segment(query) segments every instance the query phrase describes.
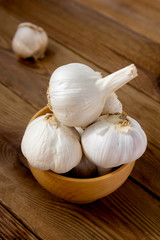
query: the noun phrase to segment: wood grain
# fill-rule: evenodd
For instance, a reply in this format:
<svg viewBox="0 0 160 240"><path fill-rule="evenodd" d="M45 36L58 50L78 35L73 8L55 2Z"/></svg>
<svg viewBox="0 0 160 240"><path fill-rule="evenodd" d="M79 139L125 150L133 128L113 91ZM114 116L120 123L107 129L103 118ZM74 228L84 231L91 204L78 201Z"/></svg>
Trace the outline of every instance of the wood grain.
<svg viewBox="0 0 160 240"><path fill-rule="evenodd" d="M34 235L27 229L8 211L0 204L0 239L3 240L15 239L18 240L18 239L23 240L35 240L39 239Z"/></svg>
<svg viewBox="0 0 160 240"><path fill-rule="evenodd" d="M106 75L108 73L99 68L62 46L50 40L49 51L45 60L35 63L31 61L17 61L16 58L11 49L10 43L14 32L19 21L15 18L0 10L0 20L5 19L7 28L1 25L0 27L1 45L0 51L1 51L0 59L1 81L7 87L1 86L1 90L4 94L1 95L1 99L2 105L0 106L0 110L3 114L0 120L2 128L0 129L7 139L12 142L19 150L20 143L26 124L35 112L46 104L46 91L50 74L57 66L68 62L72 62L76 59L77 62L83 62ZM126 112L134 118L138 120L146 132L149 140L147 152L145 154L137 163L132 175L137 180L143 185L149 188L149 190L160 196L160 184L159 186L160 177L158 169L160 168L159 157L159 138L156 137L160 134L160 128L159 121L157 116L160 116L160 105L140 92L128 85L119 90L118 94ZM33 108L28 107L22 100L17 97L13 101L14 96L7 88L11 90L20 97L33 106ZM17 114L20 119L20 125L17 121ZM12 115L13 109L15 112L16 116ZM154 173L151 178L151 172L155 172ZM14 140L16 134L17 136L16 140ZM23 108L26 109L24 113ZM17 108L15 111L15 105ZM4 107L6 110L4 113ZM10 63L8 67L8 62ZM19 127L17 131L17 126Z"/></svg>
<svg viewBox="0 0 160 240"><path fill-rule="evenodd" d="M160 9L160 5L159 1L141 0L137 1L117 0L114 1L110 0L104 1L106 0L76 0L84 4L93 9L99 13L117 22L118 23L123 25L139 34L144 36L154 41L155 42L160 43L160 27L159 29L160 21L160 17L159 13Z"/></svg>
<svg viewBox="0 0 160 240"><path fill-rule="evenodd" d="M5 203L34 233L39 235L43 239L51 240L54 239L80 239L78 240L86 239L105 240L103 239L118 240L128 239L133 240L146 239L159 240L160 236L160 224L159 220L160 216L159 205L159 201L155 199L149 194L141 189L139 186L128 179L122 187L111 195L94 203L87 205L74 205L55 198L55 197L44 190L33 178L29 170L20 165L18 160L20 156L16 149L5 141L6 140L0 137L0 159L1 165L0 172L0 176L3 181L0 181L0 191L1 201Z"/></svg>
<svg viewBox="0 0 160 240"><path fill-rule="evenodd" d="M139 70L139 79L142 81L132 81L130 84L144 92L158 101L160 101L159 81L160 69L159 71L160 58L159 53L160 45L141 35L136 33L99 13L79 2L73 0L65 1L45 1L41 0L32 2L30 1L24 1L20 3L18 0L10 1L5 1L1 0L3 6L13 14L20 16L22 20L29 18L36 24L41 24L48 32L51 38L66 46L85 58L94 63L98 66L109 72L112 72L133 62L136 64ZM33 14L36 10L40 13L37 15Z"/></svg>
<svg viewBox="0 0 160 240"><path fill-rule="evenodd" d="M3 67L1 67L2 71L2 82L13 91L15 92L23 98L28 102L32 104L36 104L36 107L39 108L43 107L46 103L46 91L50 75L54 69L58 66L56 62L60 65L60 61L64 64L71 61L75 59L79 62L83 62L91 66L96 70L101 71L105 76L109 72L104 72L101 68L97 68L94 64L91 64L82 58L77 56L73 53L57 44L55 46L55 42L51 42L50 48L51 56L43 62L39 62L34 64L32 62L28 62L28 65L20 63L15 61L15 57L10 48L10 43L8 46L4 37L2 42L6 42L6 45L10 53L11 69L8 69L7 62L9 58L5 50L2 56L1 61ZM153 101L148 97L142 94L129 86L126 86L117 92L120 97L120 100L124 103L125 111L129 114L136 117L137 121L141 117L148 124L150 129L154 118L155 120L158 112L160 115L159 105ZM1 11L1 17L8 20L7 28L9 33L9 28L10 30L10 42L14 31L8 27L15 22L15 30L17 20L7 15ZM155 130L157 131L159 125L158 120L155 126ZM141 113L141 108L145 113L145 118ZM151 133L148 134L152 134L152 128L147 131ZM133 99L138 102L134 105L133 103ZM150 111L154 111L151 116ZM16 72L19 72L17 77ZM60 51L61 55L57 53ZM139 81L135 79L132 81ZM159 147L159 140L157 143ZM5 36L2 32L2 36ZM57 52L53 54L55 50ZM14 81L12 80L14 76ZM54 47L56 46L56 50Z"/></svg>
<svg viewBox="0 0 160 240"><path fill-rule="evenodd" d="M89 63L76 54L61 45L50 39L49 42L49 46L46 54L46 58L42 61L35 62L31 60L17 60L17 59L11 48L11 42L14 34L16 30L17 26L20 22L17 18L13 17L1 9L0 10L0 23L5 19L5 25L0 24L0 65L1 77L0 81L11 90L27 102L38 109L44 107L47 103L46 95L46 91L50 77L53 71L62 64L66 64L70 62L83 62L89 65ZM9 67L7 66L9 62Z"/></svg>
<svg viewBox="0 0 160 240"><path fill-rule="evenodd" d="M0 112L1 116L0 121L0 135L5 137L7 139L17 147L17 150L20 149L21 140L25 129L28 122L32 116L36 113L36 109L35 109L27 104L20 98L13 93L1 84L0 85L0 92L1 92L0 96L0 100L1 104L0 105Z"/></svg>
<svg viewBox="0 0 160 240"><path fill-rule="evenodd" d="M8 1L0 0L0 84L0 188L0 200L7 208L11 209L12 215L4 208L3 215L3 230L9 234L21 232L25 238L24 231L32 237L32 232L43 239L70 240L92 239L97 240L137 240L141 239L148 240L160 240L160 213L159 209L160 185L160 176L159 172L160 166L160 127L159 123L160 113L160 75L159 12L160 8L159 0L152 1L146 0L135 1L119 0L111 1L70 0L66 1L48 0L40 0ZM21 139L26 126L31 117L42 107L46 105L46 98L45 94L50 75L56 67L71 62L82 62L101 72L104 76L133 62L138 66L139 77L117 92L123 104L124 110L131 116L138 120L147 134L148 140L148 148L144 155L136 163L133 173L121 188L109 196L90 204L82 206L68 203L45 191L35 180L29 170L20 163L24 158L20 150ZM46 57L43 61L34 62L30 60L17 60L11 49L11 41L17 25L22 21L30 21L43 27L50 35L49 46ZM21 221L14 220L14 216ZM9 230L6 226L10 226Z"/></svg>
<svg viewBox="0 0 160 240"><path fill-rule="evenodd" d="M32 104L36 104L36 107L39 108L43 107L46 103L46 97L45 93L47 88L49 77L52 71L51 69L54 69L58 66L54 63L57 59L60 64L60 57L63 63L66 63L67 59L73 60L77 56L70 51L63 48L61 51L62 55L58 55L60 56L55 59L53 53L49 60L44 60L47 62L40 62L35 66L36 72L32 67L32 63L28 62L27 66L23 64L16 61L14 56L10 49L12 56L11 69L8 70L6 63L8 60L8 56L6 56L6 61L3 67L2 72L3 76L1 81L8 87L19 95L23 98L28 102ZM160 105L155 102L140 92L127 85L118 91L118 94L124 106L124 110L130 115L138 120L142 125L149 136L149 140L157 146L159 147L160 141L155 136L160 135L160 128L158 119L156 115L160 115ZM96 66L86 61L82 58L78 57L79 62L83 62L91 66L96 70L101 71L103 75L107 75L108 73L103 71L101 68L96 68ZM50 47L52 54L54 51L54 43ZM15 75L16 81L12 81L11 75ZM61 48L61 47L57 45L57 55ZM5 53L1 59L1 63L3 64L4 60ZM47 76L43 75L43 71L47 72ZM16 72L18 71L19 75L17 77ZM15 19L10 18L10 21ZM39 91L40 95L37 95ZM134 104L132 103L134 98ZM1 16L6 16L5 14ZM9 21L9 16L7 20ZM134 81L139 81L135 79ZM152 124L154 120L154 125Z"/></svg>
<svg viewBox="0 0 160 240"><path fill-rule="evenodd" d="M160 167L160 149L155 147L155 146L150 143L148 143L148 147L147 150L141 158L141 159L137 161L133 170L131 174L132 177L141 184L155 194L160 198L160 183L159 185L160 179L160 175L159 171Z"/></svg>

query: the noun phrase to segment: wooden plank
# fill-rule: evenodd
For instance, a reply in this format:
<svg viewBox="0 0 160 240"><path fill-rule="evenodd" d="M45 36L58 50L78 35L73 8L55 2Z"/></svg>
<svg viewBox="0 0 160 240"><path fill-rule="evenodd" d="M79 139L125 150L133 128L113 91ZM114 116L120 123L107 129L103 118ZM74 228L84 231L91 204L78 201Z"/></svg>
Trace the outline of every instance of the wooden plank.
<svg viewBox="0 0 160 240"><path fill-rule="evenodd" d="M22 99L18 97L5 87L1 84L0 85L0 93L1 91L0 98L0 126L0 136L5 136L5 138L14 143L15 146L19 149L20 149L20 145L23 133L27 124L30 119L37 111L38 110L32 107L31 107L25 103Z"/></svg>
<svg viewBox="0 0 160 240"><path fill-rule="evenodd" d="M8 211L0 204L0 239L3 240L15 239L26 240L35 240L39 239L34 235L21 223Z"/></svg>
<svg viewBox="0 0 160 240"><path fill-rule="evenodd" d="M160 27L159 29L160 21L160 17L159 13L160 9L160 5L159 1L141 0L136 1L118 0L113 1L111 0L75 0L86 5L90 8L91 8L103 15L125 26L130 29L131 29L139 34L151 39L155 42L160 43Z"/></svg>
<svg viewBox="0 0 160 240"><path fill-rule="evenodd" d="M159 173L160 165L160 149L156 147L150 143L148 143L148 147L147 150L141 158L141 159L137 161L131 175L134 179L152 192L156 194L159 198L160 196L160 171Z"/></svg>
<svg viewBox="0 0 160 240"><path fill-rule="evenodd" d="M160 217L159 204L158 200L145 191L130 179L117 191L112 195L89 205L81 206L71 204L58 199L45 191L39 185L32 177L30 172L21 165L19 161L22 157L19 147L22 134L27 121L37 108L31 106L25 102L30 97L26 95L24 101L15 94L23 96L19 88L17 91L13 83L11 88L16 94L13 93L1 84L0 87L1 94L0 99L1 104L0 109L1 113L0 124L0 132L2 133L0 137L0 160L1 164L0 173L0 191L1 201L8 207L12 209L14 214L18 216L24 223L28 227L34 232L39 234L43 239L129 239L150 239L154 240L160 238ZM159 104L130 86L126 86L123 90L118 93L122 96L122 101L126 102L126 109L135 116L134 110L137 111L137 116L147 130L149 140L154 143L153 147L148 146L151 150L149 158L153 161L158 154L158 146L159 142L156 137L159 133L159 127L157 117L159 113ZM41 68L35 69L32 71L41 77ZM135 106L132 102L136 95ZM144 119L141 118L143 109ZM157 167L158 160L154 167ZM7 87L11 81L8 81ZM156 184L152 178L153 184ZM6 71L4 75L8 75ZM23 80L25 82L25 74ZM151 117L148 113L152 113ZM38 85L36 86L41 90ZM29 86L26 88L29 90Z"/></svg>
<svg viewBox="0 0 160 240"><path fill-rule="evenodd" d="M91 66L96 70L101 71L104 75L108 73L99 68L73 53L65 48L54 42L50 41L49 52L45 60L37 63L29 62L17 62L15 57L10 48L10 43L12 35L19 21L8 15L2 11L0 11L0 18L3 17L6 21L6 25L8 28L1 28L1 34L3 41L1 41L2 48L0 58L1 82L27 102L37 108L34 110L26 106L21 99L17 98L15 105L14 95L2 86L1 87L1 92L4 92L4 97L3 95L0 101L4 103L1 106L1 110L4 114L4 116L1 120L2 132L9 141L10 138L14 145L19 149L21 138L26 125L29 120L36 110L42 108L46 103L46 95L45 95L48 83L49 76L53 70L59 65L76 60L78 62L83 62ZM149 141L148 148L146 153L141 160L137 161L136 167L133 173L135 179L159 196L160 196L160 185L158 184L160 177L158 170L159 168L159 156L158 152L159 140L157 137L160 132L160 128L158 120L160 115L160 108L158 104L143 94L129 86L126 86L117 92L124 106L124 110L130 115L135 118L140 122L147 134ZM18 112L14 115L12 113L13 110ZM150 172L154 172L154 175L150 176ZM18 123L17 114L21 124ZM15 133L17 137L16 140L13 140L15 137ZM8 61L10 66L8 69ZM11 99L9 103L7 99ZM24 112L23 108L27 109ZM11 22L13 27L11 29ZM157 147L153 146L154 143ZM15 110L15 106L18 108ZM4 127L7 123L7 127ZM145 167L141 167L143 164ZM23 113L24 115L19 115Z"/></svg>
<svg viewBox="0 0 160 240"><path fill-rule="evenodd" d="M103 16L90 8L74 1L75 0L65 1L46 1L40 0L36 2L30 1L16 2L16 0L12 1L5 1L1 0L3 6L14 14L21 16L21 19L25 20L29 17L34 23L42 25L47 31L52 38L68 47L80 55L93 62L97 65L110 72L112 72L133 62L138 66L139 72L139 81L130 82L133 86L159 101L160 101L159 84L159 76L160 72L159 67L160 61L160 57L158 53L160 49L160 45L130 30L108 18ZM33 14L36 10L40 14Z"/></svg>
<svg viewBox="0 0 160 240"><path fill-rule="evenodd" d="M142 239L153 240L159 240L160 236L160 220L159 202L136 184L129 179L125 183L122 187L110 196L87 205L77 205L65 202L46 192L34 179L29 171L19 164L19 158L21 158L21 154L12 146L6 142L4 138L0 138L0 159L1 163L0 174L1 181L0 182L0 191L1 201L13 211L24 223L27 226L36 234L37 234L43 239L51 240L54 239L66 240L71 239L76 239L80 240L84 239L105 240L121 240L125 239L136 240Z"/></svg>

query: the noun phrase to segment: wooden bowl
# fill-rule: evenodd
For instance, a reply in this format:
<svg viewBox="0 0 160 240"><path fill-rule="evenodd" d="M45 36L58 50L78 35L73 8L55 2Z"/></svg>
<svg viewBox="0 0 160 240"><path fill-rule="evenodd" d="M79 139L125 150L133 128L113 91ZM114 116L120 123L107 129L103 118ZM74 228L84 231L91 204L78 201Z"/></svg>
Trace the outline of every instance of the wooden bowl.
<svg viewBox="0 0 160 240"><path fill-rule="evenodd" d="M57 174L51 171L44 171L37 169L33 167L29 164L30 169L32 173L38 182L47 190L57 196L63 199L73 203L83 204L92 202L96 200L106 196L113 192L117 189L123 184L130 174L134 166L135 162L130 162L132 163L125 164L120 167L116 170L110 173L103 176L93 178L85 179L81 179L68 177ZM49 108L46 106L34 115L30 121L30 122L34 119L40 116L50 112Z"/></svg>

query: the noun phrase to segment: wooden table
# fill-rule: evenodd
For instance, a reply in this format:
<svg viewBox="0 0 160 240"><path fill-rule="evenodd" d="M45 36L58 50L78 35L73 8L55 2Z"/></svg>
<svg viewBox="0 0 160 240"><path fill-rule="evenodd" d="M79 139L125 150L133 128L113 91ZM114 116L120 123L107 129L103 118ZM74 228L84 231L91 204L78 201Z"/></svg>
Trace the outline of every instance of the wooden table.
<svg viewBox="0 0 160 240"><path fill-rule="evenodd" d="M0 239L14 239L79 240L100 240L104 239L129 240L160 240L160 211L159 207L160 187L160 0L141 0L137 1L117 0L58 0L22 0L0 0L0 123ZM136 65L140 76L118 91L119 98L123 104L125 112L139 121L148 136L148 148L144 155L138 160L130 177L118 190L109 196L90 204L84 205L76 205L60 200L43 189L36 181L29 170L21 162L23 158L20 148L21 139L26 126L31 117L41 108L46 105L46 90L51 73L59 66L72 62L81 62L106 75L132 63ZM11 48L11 41L18 24L24 21L29 21L43 27L49 35L49 45L46 57L43 61L35 62L31 60L17 60Z"/></svg>

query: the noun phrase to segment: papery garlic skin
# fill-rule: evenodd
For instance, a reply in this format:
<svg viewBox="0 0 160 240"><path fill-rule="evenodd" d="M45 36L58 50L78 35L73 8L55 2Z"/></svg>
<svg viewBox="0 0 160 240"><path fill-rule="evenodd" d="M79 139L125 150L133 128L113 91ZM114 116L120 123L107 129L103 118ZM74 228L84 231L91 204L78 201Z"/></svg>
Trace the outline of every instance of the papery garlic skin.
<svg viewBox="0 0 160 240"><path fill-rule="evenodd" d="M81 127L75 127L75 128L78 132L80 136L81 137L84 132L84 129Z"/></svg>
<svg viewBox="0 0 160 240"><path fill-rule="evenodd" d="M81 139L83 149L85 154L87 158L98 166L104 168L109 168L118 166L122 164L128 163L136 160L141 157L146 149L147 143L147 139L145 134L138 122L132 118L128 116L127 117L122 114L115 114L113 115L106 115L102 116L94 123L87 128L84 132Z"/></svg>
<svg viewBox="0 0 160 240"><path fill-rule="evenodd" d="M12 41L12 48L15 53L21 58L26 58L33 57L35 60L40 59L44 57L44 52L46 51L48 43L48 37L46 33L42 28L31 23L26 22L24 23L19 24L16 32Z"/></svg>
<svg viewBox="0 0 160 240"><path fill-rule="evenodd" d="M102 112L107 96L121 87L126 83L138 75L137 74L136 68L133 64L114 73L104 78L102 78L101 74L95 71L89 67L83 64L77 63L72 63L60 67L55 70L52 75L50 79L49 87L48 92L48 99L49 105L55 115L57 119L67 126L84 127L90 124L96 120Z"/></svg>
<svg viewBox="0 0 160 240"><path fill-rule="evenodd" d="M32 166L41 170L51 170L57 173L64 173L69 171L77 165L78 165L82 157L82 151L81 146L79 141L80 137L77 131L73 128L67 127L62 124L58 121L57 121L53 115L48 113L48 114L39 117L32 121L27 127L24 134L21 145L22 152Z"/></svg>
<svg viewBox="0 0 160 240"><path fill-rule="evenodd" d="M113 113L111 114L118 113L122 113L122 105L120 101L119 101L117 96L114 92L110 94L110 96L109 94L107 98L102 112L101 115L106 114Z"/></svg>

